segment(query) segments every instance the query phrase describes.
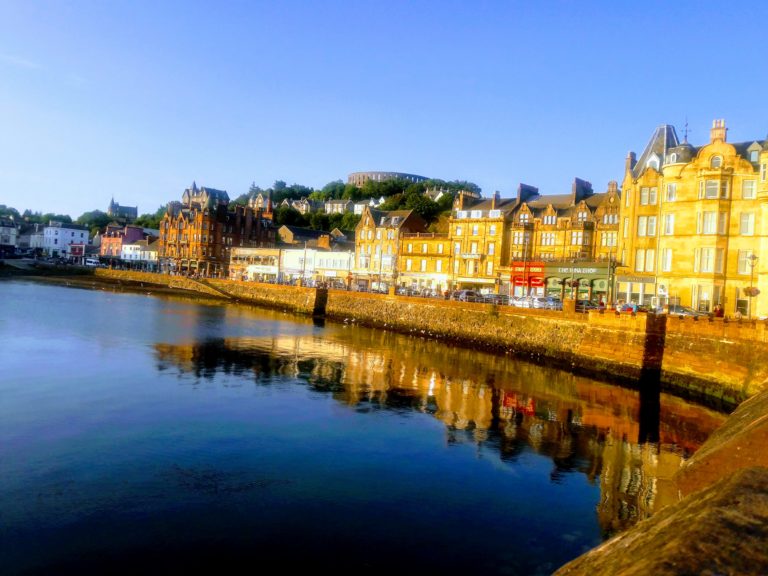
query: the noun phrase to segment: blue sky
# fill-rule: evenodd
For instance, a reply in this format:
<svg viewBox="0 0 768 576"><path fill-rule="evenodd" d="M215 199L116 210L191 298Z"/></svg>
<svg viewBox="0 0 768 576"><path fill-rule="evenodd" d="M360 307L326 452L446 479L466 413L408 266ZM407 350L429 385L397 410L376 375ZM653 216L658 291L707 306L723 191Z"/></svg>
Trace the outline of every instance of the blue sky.
<svg viewBox="0 0 768 576"><path fill-rule="evenodd" d="M56 1L0 0L0 203L20 209L70 214L74 218L91 209L105 210L112 196L122 205L137 205L142 214L178 198L190 182L227 190L232 198L247 191L252 181L266 189L277 179L318 188L358 170L394 170L450 180L472 180L487 194L513 196L520 182L537 186L544 195L567 192L574 177L590 180L596 190L604 190L609 180L621 180L627 151L640 153L657 124L674 123L680 135L687 118L692 144L706 143L713 118L725 118L731 142L766 138L768 77L762 69L768 4L707 2L327 1Z"/></svg>

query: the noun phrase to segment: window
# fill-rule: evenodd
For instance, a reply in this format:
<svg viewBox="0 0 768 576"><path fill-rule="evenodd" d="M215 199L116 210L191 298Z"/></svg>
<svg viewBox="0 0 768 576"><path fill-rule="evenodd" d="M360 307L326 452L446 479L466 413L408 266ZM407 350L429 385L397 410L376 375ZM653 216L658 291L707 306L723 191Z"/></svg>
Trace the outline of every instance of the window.
<svg viewBox="0 0 768 576"><path fill-rule="evenodd" d="M751 262L752 250L739 250L738 254L738 258L737 269L738 274L751 274L752 272Z"/></svg>
<svg viewBox="0 0 768 576"><path fill-rule="evenodd" d="M727 212L720 212L718 220L718 234L725 235L727 231Z"/></svg>
<svg viewBox="0 0 768 576"><path fill-rule="evenodd" d="M520 213L519 218L519 222L522 223L526 223L529 221L530 215L529 213L525 212L524 213Z"/></svg>
<svg viewBox="0 0 768 576"><path fill-rule="evenodd" d="M740 235L754 235L754 213L748 212L750 213L740 213L740 224L739 231Z"/></svg>
<svg viewBox="0 0 768 576"><path fill-rule="evenodd" d="M623 238L628 238L629 232L629 218L625 216L624 221L623 234Z"/></svg>
<svg viewBox="0 0 768 576"><path fill-rule="evenodd" d="M475 223L472 227L472 234L473 236L477 236L479 233L479 226L476 224Z"/></svg>
<svg viewBox="0 0 768 576"><path fill-rule="evenodd" d="M472 210L470 213L470 217L473 218L481 218L482 216L482 211L480 210Z"/></svg>
<svg viewBox="0 0 768 576"><path fill-rule="evenodd" d="M672 262L673 252L671 248L665 248L662 252L662 258L661 267L663 272L670 272L672 269Z"/></svg>
<svg viewBox="0 0 768 576"><path fill-rule="evenodd" d="M721 273L723 265L723 249L708 248L696 249L694 253L694 271L705 273Z"/></svg>
<svg viewBox="0 0 768 576"><path fill-rule="evenodd" d="M488 217L491 218L497 218L501 217L501 211L497 209L493 210L490 210L488 214Z"/></svg>
<svg viewBox="0 0 768 576"><path fill-rule="evenodd" d="M722 165L722 157L720 156L712 156L710 164L711 168L715 169L716 168L720 168Z"/></svg>
<svg viewBox="0 0 768 576"><path fill-rule="evenodd" d="M456 215L457 219L461 219L469 217L468 216L468 211L457 211Z"/></svg>
<svg viewBox="0 0 768 576"><path fill-rule="evenodd" d="M489 235L494 236L495 234L496 236L497 228L495 224L491 224L489 227Z"/></svg>
<svg viewBox="0 0 768 576"><path fill-rule="evenodd" d="M677 155L676 153L672 153L671 155L670 153L669 162L672 163L676 163L677 161Z"/></svg>
<svg viewBox="0 0 768 576"><path fill-rule="evenodd" d="M408 243L407 246L407 252L412 254L413 248L411 243Z"/></svg>
<svg viewBox="0 0 768 576"><path fill-rule="evenodd" d="M601 238L601 245L607 247L612 247L617 245L617 232L603 232Z"/></svg>
<svg viewBox="0 0 768 576"><path fill-rule="evenodd" d="M453 269L454 267L453 273L455 274L459 274L460 270L460 262L457 258L455 261L454 259L454 264Z"/></svg>
<svg viewBox="0 0 768 576"><path fill-rule="evenodd" d="M478 244L477 242L473 242L471 243L470 252L472 254L479 254L478 248Z"/></svg>
<svg viewBox="0 0 768 576"><path fill-rule="evenodd" d="M421 261L421 272L426 272L427 270L427 260L423 259Z"/></svg>
<svg viewBox="0 0 768 576"><path fill-rule="evenodd" d="M492 261L488 261L486 264L486 274L487 276L491 276L493 273L493 263Z"/></svg>
<svg viewBox="0 0 768 576"><path fill-rule="evenodd" d="M676 184L668 184L666 188L666 201L671 202L676 200Z"/></svg>
<svg viewBox="0 0 768 576"><path fill-rule="evenodd" d="M556 224L556 216L554 215L545 215L543 218L543 223L546 225L552 225Z"/></svg>
<svg viewBox="0 0 768 576"><path fill-rule="evenodd" d="M555 232L546 232L541 234L541 246L555 246Z"/></svg>
<svg viewBox="0 0 768 576"><path fill-rule="evenodd" d="M674 228L675 214L663 214L663 235L674 235Z"/></svg>
<svg viewBox="0 0 768 576"><path fill-rule="evenodd" d="M728 198L728 193L729 187L728 182L727 180L723 180L722 182L721 180L721 198Z"/></svg>
<svg viewBox="0 0 768 576"><path fill-rule="evenodd" d="M580 246L583 245L584 237L583 231L572 231L571 234L571 245L576 245Z"/></svg>
<svg viewBox="0 0 768 576"><path fill-rule="evenodd" d="M423 243L422 246L422 253L427 253L428 251L428 245L425 243Z"/></svg>
<svg viewBox="0 0 768 576"><path fill-rule="evenodd" d="M643 249L636 250L635 265L635 271L639 272L643 272L645 268L645 250Z"/></svg>
<svg viewBox="0 0 768 576"><path fill-rule="evenodd" d="M527 241L527 236L525 232L519 231L514 231L513 234L512 243L518 245L523 244Z"/></svg>
<svg viewBox="0 0 768 576"><path fill-rule="evenodd" d="M631 189L629 189L626 191L625 200L625 205L626 207L630 207Z"/></svg>
<svg viewBox="0 0 768 576"><path fill-rule="evenodd" d="M406 259L406 271L411 271L412 269L412 260L410 259Z"/></svg>
<svg viewBox="0 0 768 576"><path fill-rule="evenodd" d="M584 211L580 211L579 213L578 211L577 218L578 222L583 222L587 221L588 213Z"/></svg>
<svg viewBox="0 0 768 576"><path fill-rule="evenodd" d="M657 187L641 187L640 204L643 205L656 205L657 201Z"/></svg>
<svg viewBox="0 0 768 576"><path fill-rule="evenodd" d="M604 214L603 219L603 224L617 224L618 222L618 214Z"/></svg>
<svg viewBox="0 0 768 576"><path fill-rule="evenodd" d="M443 249L444 251L443 244L441 243L437 245L438 249L438 254L443 254Z"/></svg>
<svg viewBox="0 0 768 576"><path fill-rule="evenodd" d="M376 231L376 239L379 240L381 239L381 231L382 230L378 229Z"/></svg>
<svg viewBox="0 0 768 576"><path fill-rule="evenodd" d="M719 193L720 185L719 181L715 180L708 180L704 181L699 181L699 198L702 199L704 198L709 199L717 199Z"/></svg>
<svg viewBox="0 0 768 576"><path fill-rule="evenodd" d="M708 212L698 213L697 218L697 234L716 234L717 218L717 212Z"/></svg>
<svg viewBox="0 0 768 576"><path fill-rule="evenodd" d="M656 216L638 216L638 226L637 235L638 237L651 236L656 236Z"/></svg>
<svg viewBox="0 0 768 576"><path fill-rule="evenodd" d="M495 253L495 243L489 243L488 246L487 250L487 254L492 257Z"/></svg>
<svg viewBox="0 0 768 576"><path fill-rule="evenodd" d="M762 162L761 167L761 174L760 178L763 183L766 179L766 174L768 170L768 164Z"/></svg>
<svg viewBox="0 0 768 576"><path fill-rule="evenodd" d="M748 200L755 199L756 195L756 180L744 180L742 183L742 199Z"/></svg>
<svg viewBox="0 0 768 576"><path fill-rule="evenodd" d="M456 254L460 254L461 250L461 243L457 242L454 245L454 253Z"/></svg>
<svg viewBox="0 0 768 576"><path fill-rule="evenodd" d="M456 236L461 236L462 234L462 226L456 226Z"/></svg>
<svg viewBox="0 0 768 576"><path fill-rule="evenodd" d="M436 272L440 273L441 271L442 273L442 264L443 264L442 260L437 260L436 263Z"/></svg>
<svg viewBox="0 0 768 576"><path fill-rule="evenodd" d="M759 154L758 150L751 150L749 153L749 158L750 162L755 163L757 163L759 158Z"/></svg>

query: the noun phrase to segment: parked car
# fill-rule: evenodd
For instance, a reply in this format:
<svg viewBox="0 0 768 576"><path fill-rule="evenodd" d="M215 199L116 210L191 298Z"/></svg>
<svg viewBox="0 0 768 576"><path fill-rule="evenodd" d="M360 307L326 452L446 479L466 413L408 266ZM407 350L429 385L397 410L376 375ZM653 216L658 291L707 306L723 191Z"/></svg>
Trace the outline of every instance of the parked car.
<svg viewBox="0 0 768 576"><path fill-rule="evenodd" d="M707 317L709 313L701 312L689 307L676 304L670 304L668 314L671 315L683 316L700 317Z"/></svg>
<svg viewBox="0 0 768 576"><path fill-rule="evenodd" d="M599 308L599 304L585 299L580 299L582 300L577 300L575 304L576 312L587 312L588 310L597 309Z"/></svg>
<svg viewBox="0 0 768 576"><path fill-rule="evenodd" d="M548 309L553 310L562 308L561 302L557 299L553 297L543 296L532 297L531 303L533 308L542 309Z"/></svg>
<svg viewBox="0 0 768 576"><path fill-rule="evenodd" d="M453 299L455 300L469 302L473 302L477 300L479 296L477 292L473 290L460 290L454 293Z"/></svg>
<svg viewBox="0 0 768 576"><path fill-rule="evenodd" d="M509 303L509 297L505 295L493 293L481 294L481 300L486 303L490 303L500 305Z"/></svg>

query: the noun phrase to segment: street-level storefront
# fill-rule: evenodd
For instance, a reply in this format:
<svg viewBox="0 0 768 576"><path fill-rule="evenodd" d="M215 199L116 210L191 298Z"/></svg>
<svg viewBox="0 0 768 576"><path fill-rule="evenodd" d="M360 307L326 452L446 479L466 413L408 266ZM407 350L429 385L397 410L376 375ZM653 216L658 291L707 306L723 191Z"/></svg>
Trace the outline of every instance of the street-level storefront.
<svg viewBox="0 0 768 576"><path fill-rule="evenodd" d="M575 299L609 303L613 301L612 284L613 286L612 268L609 262L579 262L575 263L549 262L543 265L544 286L542 291L543 295L561 299Z"/></svg>
<svg viewBox="0 0 768 576"><path fill-rule="evenodd" d="M533 262L518 261L512 262L510 279L510 283L512 291L511 296L543 296L546 292L546 275L544 262Z"/></svg>
<svg viewBox="0 0 768 576"><path fill-rule="evenodd" d="M660 286L657 294L657 281L656 276L632 275L617 275L616 279L617 283L616 300L625 303L635 303L639 305L657 307L669 303L669 299L666 291Z"/></svg>

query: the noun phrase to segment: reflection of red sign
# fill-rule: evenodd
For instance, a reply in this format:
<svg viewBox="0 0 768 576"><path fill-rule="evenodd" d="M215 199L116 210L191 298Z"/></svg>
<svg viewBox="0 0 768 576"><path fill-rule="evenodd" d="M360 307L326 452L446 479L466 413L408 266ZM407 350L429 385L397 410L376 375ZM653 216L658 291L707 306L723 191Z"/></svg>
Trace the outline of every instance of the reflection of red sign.
<svg viewBox="0 0 768 576"><path fill-rule="evenodd" d="M535 403L533 397L523 397L518 395L517 393L504 391L502 398L502 405L504 408L513 409L517 412L530 416L535 415Z"/></svg>

